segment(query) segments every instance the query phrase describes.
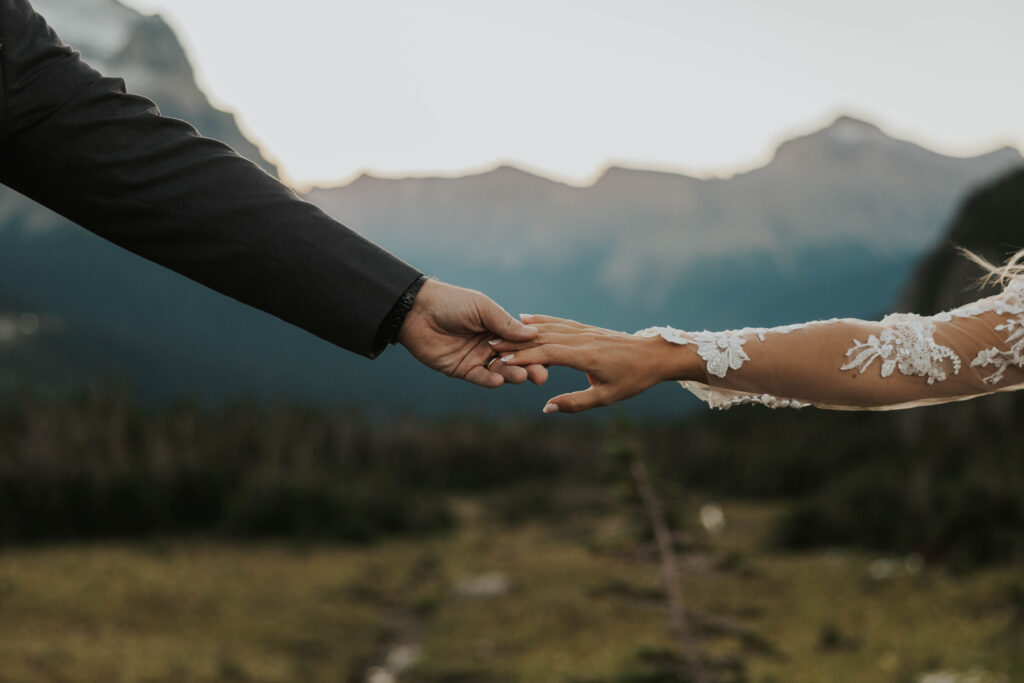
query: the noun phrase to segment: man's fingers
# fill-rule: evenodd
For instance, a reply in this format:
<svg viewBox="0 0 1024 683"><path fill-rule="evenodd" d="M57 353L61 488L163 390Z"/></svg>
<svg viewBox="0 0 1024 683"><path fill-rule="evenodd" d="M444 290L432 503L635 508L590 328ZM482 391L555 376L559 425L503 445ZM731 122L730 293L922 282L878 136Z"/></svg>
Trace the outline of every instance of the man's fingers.
<svg viewBox="0 0 1024 683"><path fill-rule="evenodd" d="M504 384L504 379L502 375L495 372L491 372L487 370L482 366L478 365L473 367L465 374L464 379L472 383L485 388L495 388Z"/></svg>
<svg viewBox="0 0 1024 683"><path fill-rule="evenodd" d="M527 341L534 338L537 334L536 328L530 327L510 315L490 299L485 297L485 301L479 305L478 309L481 320L487 331L496 336L509 341Z"/></svg>
<svg viewBox="0 0 1024 683"><path fill-rule="evenodd" d="M551 399L545 406L542 412L549 413L559 412L568 413L576 413L598 407L604 406L608 404L603 391L598 388L592 387L585 390L561 395Z"/></svg>
<svg viewBox="0 0 1024 683"><path fill-rule="evenodd" d="M521 384L527 380L529 374L526 368L504 364L497 360L490 368L492 373L497 373L501 375L505 383L514 384Z"/></svg>
<svg viewBox="0 0 1024 683"><path fill-rule="evenodd" d="M547 381L549 372L545 366L538 364L534 364L525 367L529 381L536 385L542 385Z"/></svg>

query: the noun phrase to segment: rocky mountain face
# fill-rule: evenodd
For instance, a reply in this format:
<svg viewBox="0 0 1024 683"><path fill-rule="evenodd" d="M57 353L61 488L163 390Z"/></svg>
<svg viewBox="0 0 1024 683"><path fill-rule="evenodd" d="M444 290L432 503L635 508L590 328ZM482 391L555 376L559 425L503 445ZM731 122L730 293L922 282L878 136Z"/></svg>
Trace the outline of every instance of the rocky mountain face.
<svg viewBox="0 0 1024 683"><path fill-rule="evenodd" d="M996 291L994 285L983 290L975 286L984 271L960 254L957 247L967 249L998 265L1024 245L1024 170L1018 170L975 191L963 202L946 234L918 265L901 296L900 305L906 309L931 314L959 306Z"/></svg>
<svg viewBox="0 0 1024 683"><path fill-rule="evenodd" d="M276 167L264 157L257 147L241 133L233 115L215 108L196 84L192 66L176 35L160 15L145 16L115 0L34 0L33 5L65 43L80 51L84 60L105 75L124 79L128 91L146 96L155 101L164 115L188 121L204 135L223 141L244 156L276 175Z"/></svg>
<svg viewBox="0 0 1024 683"><path fill-rule="evenodd" d="M65 43L79 51L86 62L105 75L124 79L127 91L144 95L154 100L164 115L188 121L204 135L220 140L276 176L278 170L240 130L233 115L215 108L196 85L192 67L177 37L160 16L146 16L113 0L35 0L33 5ZM15 224L30 230L47 230L61 226L69 228L66 222L0 185L0 229Z"/></svg>

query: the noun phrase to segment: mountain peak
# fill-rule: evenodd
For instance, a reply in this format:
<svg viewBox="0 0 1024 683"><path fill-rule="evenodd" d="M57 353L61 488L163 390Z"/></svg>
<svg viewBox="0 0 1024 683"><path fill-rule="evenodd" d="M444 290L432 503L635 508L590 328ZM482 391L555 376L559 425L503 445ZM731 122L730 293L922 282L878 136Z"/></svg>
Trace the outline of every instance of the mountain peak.
<svg viewBox="0 0 1024 683"><path fill-rule="evenodd" d="M498 179L503 181L524 180L531 181L541 180L547 182L554 182L549 179L509 163L502 163L490 169L477 174L476 177Z"/></svg>
<svg viewBox="0 0 1024 683"><path fill-rule="evenodd" d="M781 143L777 149L772 163L800 167L819 163L822 158L845 159L853 150L867 150L891 152L902 150L914 153L925 150L914 144L891 137L875 124L847 115L841 115L827 126L807 134L792 138Z"/></svg>
<svg viewBox="0 0 1024 683"><path fill-rule="evenodd" d="M869 122L846 115L841 115L831 124L818 132L832 140L844 144L855 144L874 139L892 140L879 127Z"/></svg>
<svg viewBox="0 0 1024 683"><path fill-rule="evenodd" d="M1004 167L1009 167L1018 164L1021 159L1021 151L1009 146L1004 146L986 153L963 157L953 156L937 152L912 141L891 136L875 124L847 115L840 115L831 124L813 132L784 141L777 148L773 162L800 166L819 162L824 158L849 160L852 153L862 151L869 154L880 154L891 161L894 157L918 159L922 155L947 161L971 159Z"/></svg>

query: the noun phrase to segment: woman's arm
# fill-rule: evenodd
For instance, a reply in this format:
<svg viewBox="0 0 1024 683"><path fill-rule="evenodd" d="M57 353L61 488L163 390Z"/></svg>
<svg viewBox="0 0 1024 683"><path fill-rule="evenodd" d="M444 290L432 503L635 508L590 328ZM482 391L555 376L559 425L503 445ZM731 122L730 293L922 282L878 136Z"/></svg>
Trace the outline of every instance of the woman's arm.
<svg viewBox="0 0 1024 683"><path fill-rule="evenodd" d="M878 322L840 319L775 328L693 333L667 328L650 328L631 336L542 315L526 319L540 330L536 345L497 344L495 348L509 356L507 364L540 363L573 367L588 372L591 389L553 398L544 411L577 412L634 396L660 381L676 380L714 408L728 408L736 404L755 403L775 407L803 407L809 405L834 409L886 410L959 400L1024 386L1024 279L1012 280L1002 293L933 317L893 314Z"/></svg>

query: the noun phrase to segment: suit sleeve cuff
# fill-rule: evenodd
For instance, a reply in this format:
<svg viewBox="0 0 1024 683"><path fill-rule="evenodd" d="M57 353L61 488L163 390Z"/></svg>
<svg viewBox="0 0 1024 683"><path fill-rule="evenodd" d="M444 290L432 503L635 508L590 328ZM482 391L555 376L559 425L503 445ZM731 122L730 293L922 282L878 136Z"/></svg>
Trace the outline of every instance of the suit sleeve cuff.
<svg viewBox="0 0 1024 683"><path fill-rule="evenodd" d="M404 321L410 311L421 288L428 279L425 275L420 275L403 293L394 304L380 326L374 340L369 356L375 359L390 344L396 344Z"/></svg>

